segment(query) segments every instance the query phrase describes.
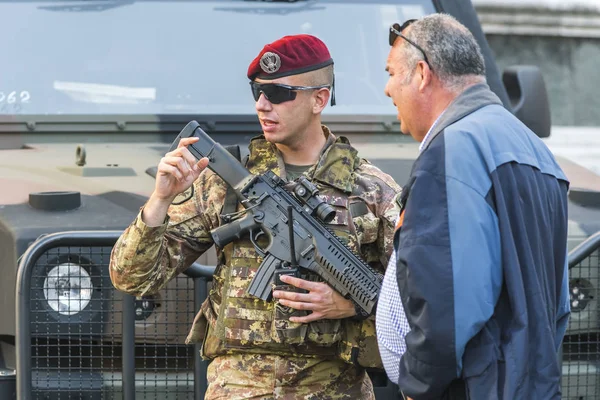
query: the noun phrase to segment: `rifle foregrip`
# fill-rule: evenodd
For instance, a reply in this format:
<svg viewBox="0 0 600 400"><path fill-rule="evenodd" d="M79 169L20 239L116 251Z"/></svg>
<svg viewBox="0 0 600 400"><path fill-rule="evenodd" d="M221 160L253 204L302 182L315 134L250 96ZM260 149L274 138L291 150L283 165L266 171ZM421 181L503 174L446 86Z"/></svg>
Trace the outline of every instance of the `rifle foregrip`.
<svg viewBox="0 0 600 400"><path fill-rule="evenodd" d="M328 246L322 246L315 256L315 260L308 268L324 277L326 281L343 295L348 295L365 311L370 315L376 305L379 292L381 288L381 282L382 276L374 272L368 265L360 263L354 263L348 258L344 256L344 249L340 248L336 248L331 244Z"/></svg>

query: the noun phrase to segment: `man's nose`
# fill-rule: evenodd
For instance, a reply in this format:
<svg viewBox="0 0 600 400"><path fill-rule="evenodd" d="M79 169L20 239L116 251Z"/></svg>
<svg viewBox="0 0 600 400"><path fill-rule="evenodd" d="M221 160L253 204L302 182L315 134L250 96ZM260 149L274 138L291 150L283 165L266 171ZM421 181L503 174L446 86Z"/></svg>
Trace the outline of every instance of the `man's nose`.
<svg viewBox="0 0 600 400"><path fill-rule="evenodd" d="M255 106L257 111L269 111L272 107L272 103L267 99L265 95L261 91L259 98L256 102Z"/></svg>
<svg viewBox="0 0 600 400"><path fill-rule="evenodd" d="M384 93L387 97L391 97L388 87L389 87L389 79L384 88Z"/></svg>

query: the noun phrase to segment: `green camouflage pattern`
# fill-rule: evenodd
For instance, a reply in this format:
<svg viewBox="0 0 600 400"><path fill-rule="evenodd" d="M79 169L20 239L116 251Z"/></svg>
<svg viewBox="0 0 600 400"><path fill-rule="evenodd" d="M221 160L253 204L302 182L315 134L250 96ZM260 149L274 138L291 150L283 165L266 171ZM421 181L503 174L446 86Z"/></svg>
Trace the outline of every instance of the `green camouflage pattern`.
<svg viewBox="0 0 600 400"><path fill-rule="evenodd" d="M374 317L363 321L353 319L316 321L306 324L291 323L288 318L295 312L281 306L276 300L266 302L248 295L245 291L262 261L248 239L241 239L217 250L218 264L210 293L196 318L186 341L191 343L203 341L202 356L211 359L219 356L243 353L300 356L316 355L334 357L366 367L381 367L374 326ZM170 206L166 221L159 227L150 228L143 223L140 214L119 239L112 252L110 271L112 281L117 289L137 295L147 295L157 291L213 245L209 231L219 226L221 209L228 185L207 168L194 183L193 196ZM322 199L334 207L337 215L328 225L351 249L358 253L374 268L383 273L393 246L394 223L398 213L397 196L401 190L392 178L358 156L357 152L344 137L337 138L324 127L327 143L317 163L303 174L316 185ZM251 173L260 174L270 170L281 176L286 176L283 160L275 146L260 136L250 142L250 156L246 165ZM366 214L352 218L349 209L350 204L357 201L365 202L368 210ZM307 279L320 279L314 274L303 277Z"/></svg>
<svg viewBox="0 0 600 400"><path fill-rule="evenodd" d="M217 357L210 363L207 373L208 387L204 399L211 400L267 399L276 400L331 400L335 399L370 400L375 399L372 384L364 370L338 360L332 360L316 357L301 357L260 354L237 354Z"/></svg>
<svg viewBox="0 0 600 400"><path fill-rule="evenodd" d="M111 255L110 274L114 286L120 290L138 296L142 296L156 293L170 280L191 265L199 256L213 245L210 231L219 226L219 214L227 188L226 183L211 171L207 169L199 177L194 184L195 195L185 202L170 207L167 218L160 227L149 227L141 219L142 209L134 221L123 233L113 248ZM210 188L210 190L198 190L203 187Z"/></svg>

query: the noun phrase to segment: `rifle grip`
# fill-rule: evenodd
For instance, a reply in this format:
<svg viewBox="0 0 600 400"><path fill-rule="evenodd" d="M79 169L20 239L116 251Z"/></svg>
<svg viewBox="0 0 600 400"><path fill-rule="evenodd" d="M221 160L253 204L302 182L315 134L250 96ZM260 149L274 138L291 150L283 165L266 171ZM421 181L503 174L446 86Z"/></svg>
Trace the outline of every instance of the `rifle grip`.
<svg viewBox="0 0 600 400"><path fill-rule="evenodd" d="M249 213L242 218L216 228L211 231L211 235L214 242L217 247L222 248L235 239L240 239L249 231L259 227L260 226L254 219L253 214Z"/></svg>

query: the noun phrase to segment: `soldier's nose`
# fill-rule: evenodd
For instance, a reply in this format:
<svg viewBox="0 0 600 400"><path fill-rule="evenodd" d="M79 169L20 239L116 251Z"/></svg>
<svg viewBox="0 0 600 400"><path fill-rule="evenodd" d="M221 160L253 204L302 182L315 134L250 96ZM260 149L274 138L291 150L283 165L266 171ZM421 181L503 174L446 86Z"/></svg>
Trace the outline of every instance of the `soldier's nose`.
<svg viewBox="0 0 600 400"><path fill-rule="evenodd" d="M264 94L265 93L261 93L258 100L257 100L255 105L257 110L268 110L272 107L272 103L268 100Z"/></svg>

